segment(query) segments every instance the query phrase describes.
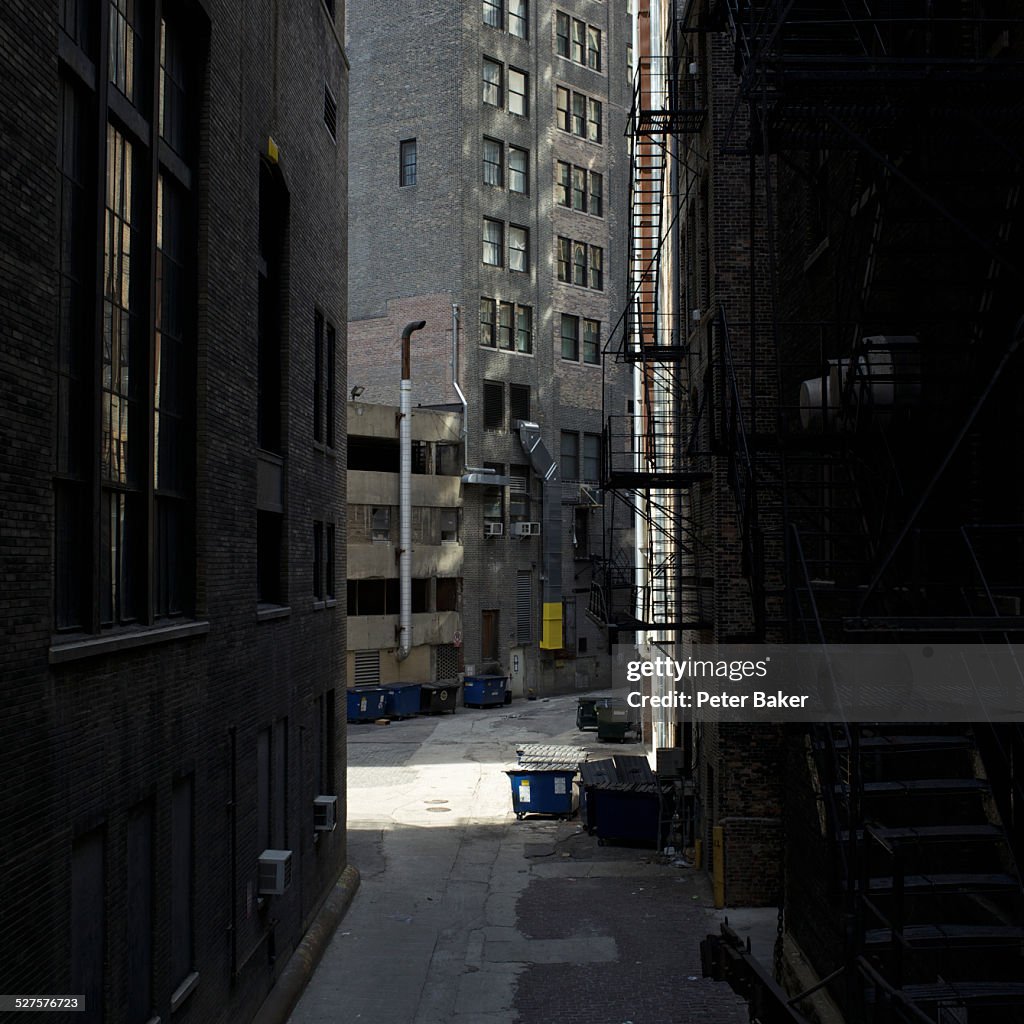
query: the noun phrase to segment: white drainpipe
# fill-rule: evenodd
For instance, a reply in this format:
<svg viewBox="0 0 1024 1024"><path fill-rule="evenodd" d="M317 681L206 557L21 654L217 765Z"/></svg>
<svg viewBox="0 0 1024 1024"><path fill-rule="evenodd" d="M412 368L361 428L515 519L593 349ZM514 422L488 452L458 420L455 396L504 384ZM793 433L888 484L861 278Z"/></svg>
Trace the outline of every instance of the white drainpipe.
<svg viewBox="0 0 1024 1024"><path fill-rule="evenodd" d="M411 602L411 534L411 369L410 344L411 334L425 326L425 320L407 324L402 333L402 376L400 386L400 516L399 561L400 595L399 645L396 655L398 661L404 660L410 653L412 645Z"/></svg>

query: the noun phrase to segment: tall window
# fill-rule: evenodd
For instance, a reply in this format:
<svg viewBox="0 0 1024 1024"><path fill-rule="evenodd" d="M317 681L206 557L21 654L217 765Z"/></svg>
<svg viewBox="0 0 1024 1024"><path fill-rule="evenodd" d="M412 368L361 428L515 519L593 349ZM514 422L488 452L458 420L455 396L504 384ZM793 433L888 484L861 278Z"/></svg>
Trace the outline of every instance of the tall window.
<svg viewBox="0 0 1024 1024"><path fill-rule="evenodd" d="M589 247L590 259L590 275L589 284L590 288L597 290L603 290L603 248L592 245Z"/></svg>
<svg viewBox="0 0 1024 1024"><path fill-rule="evenodd" d="M326 329L326 377L324 391L325 421L325 439L327 447L334 447L336 420L335 414L336 404L335 380L336 376L336 331L333 323L327 322Z"/></svg>
<svg viewBox="0 0 1024 1024"><path fill-rule="evenodd" d="M576 432L562 431L560 448L561 460L561 476L563 481L576 481L580 480L579 471L579 436Z"/></svg>
<svg viewBox="0 0 1024 1024"><path fill-rule="evenodd" d="M600 480L601 452L601 437L597 434L584 433L583 438L583 480L589 482L596 482Z"/></svg>
<svg viewBox="0 0 1024 1024"><path fill-rule="evenodd" d="M586 24L582 21L574 18L572 24L571 47L571 57L574 62L582 64L584 63Z"/></svg>
<svg viewBox="0 0 1024 1024"><path fill-rule="evenodd" d="M509 416L510 422L509 427L510 431L518 430L517 421L530 421L530 389L529 385L509 383Z"/></svg>
<svg viewBox="0 0 1024 1024"><path fill-rule="evenodd" d="M75 57L60 63L58 169L60 288L55 358L56 398L54 615L57 630L93 631L129 623L146 623L192 611L194 586L194 423L196 311L194 219L199 98L196 91L207 25L175 16L153 19L149 6L114 0L106 5L110 43L101 53L93 21L85 4L61 4L61 22ZM115 119L98 101L104 95L123 114ZM100 292L95 287L98 260L102 260ZM102 215L102 239L94 226Z"/></svg>
<svg viewBox="0 0 1024 1024"><path fill-rule="evenodd" d="M480 302L480 326L479 343L484 346L492 348L496 347L496 303L493 298L481 297Z"/></svg>
<svg viewBox="0 0 1024 1024"><path fill-rule="evenodd" d="M510 145L508 149L508 186L510 191L527 195L529 191L528 154L526 150Z"/></svg>
<svg viewBox="0 0 1024 1024"><path fill-rule="evenodd" d="M518 306L516 316L516 351L527 354L532 353L532 308L528 306Z"/></svg>
<svg viewBox="0 0 1024 1024"><path fill-rule="evenodd" d="M312 591L315 599L322 602L325 598L324 585L324 522L314 520L313 527Z"/></svg>
<svg viewBox="0 0 1024 1024"><path fill-rule="evenodd" d="M589 141L600 143L602 140L602 103L598 100L592 98L588 98L587 103L588 118L587 119L587 132L586 136Z"/></svg>
<svg viewBox="0 0 1024 1024"><path fill-rule="evenodd" d="M593 215L599 217L603 217L603 174L591 170L589 178L590 183L589 202L589 212Z"/></svg>
<svg viewBox="0 0 1024 1024"><path fill-rule="evenodd" d="M524 39L528 39L528 0L508 0L508 30L511 35Z"/></svg>
<svg viewBox="0 0 1024 1024"><path fill-rule="evenodd" d="M502 143L496 140L484 137L482 149L483 171L483 179L485 184L501 187L503 184L503 164Z"/></svg>
<svg viewBox="0 0 1024 1024"><path fill-rule="evenodd" d="M314 383L313 406L313 439L318 442L323 442L323 406L325 351L325 328L323 314L317 309L314 314Z"/></svg>
<svg viewBox="0 0 1024 1024"><path fill-rule="evenodd" d="M577 211L586 212L588 195L587 186L587 172L585 168L577 167L573 167L573 173L572 196L572 208Z"/></svg>
<svg viewBox="0 0 1024 1024"><path fill-rule="evenodd" d="M528 84L528 77L526 73L510 67L508 71L508 108L510 113L524 117L528 115L528 98L527 94Z"/></svg>
<svg viewBox="0 0 1024 1024"><path fill-rule="evenodd" d="M504 243L502 222L484 217L483 226L483 264L502 267L502 252Z"/></svg>
<svg viewBox="0 0 1024 1024"><path fill-rule="evenodd" d="M580 286L587 286L587 246L585 242L573 241L573 283Z"/></svg>
<svg viewBox="0 0 1024 1024"><path fill-rule="evenodd" d="M498 302L498 348L509 352L514 348L513 339L515 308L512 302Z"/></svg>
<svg viewBox="0 0 1024 1024"><path fill-rule="evenodd" d="M579 361L579 317L567 314L561 314L561 358L574 361Z"/></svg>
<svg viewBox="0 0 1024 1024"><path fill-rule="evenodd" d="M410 186L417 184L417 143L415 138L400 141L400 186Z"/></svg>
<svg viewBox="0 0 1024 1024"><path fill-rule="evenodd" d="M602 63L601 56L601 30L594 26L588 26L587 33L587 65L591 70L600 71Z"/></svg>
<svg viewBox="0 0 1024 1024"><path fill-rule="evenodd" d="M571 113L570 115L571 103L571 93L569 89L557 85L556 90L556 124L559 129L568 132L572 131Z"/></svg>
<svg viewBox="0 0 1024 1024"><path fill-rule="evenodd" d="M516 272L528 272L529 268L529 232L527 228L515 225L509 225L508 233L509 243L509 270Z"/></svg>
<svg viewBox="0 0 1024 1024"><path fill-rule="evenodd" d="M483 418L485 430L499 431L504 429L504 386L501 382L483 381Z"/></svg>
<svg viewBox="0 0 1024 1024"><path fill-rule="evenodd" d="M483 6L482 11L484 24L492 27L501 28L503 19L502 0L483 0Z"/></svg>
<svg viewBox="0 0 1024 1024"><path fill-rule="evenodd" d="M558 205L565 207L571 207L572 174L573 169L571 164L557 160L555 183L555 198Z"/></svg>
<svg viewBox="0 0 1024 1024"><path fill-rule="evenodd" d="M560 11L556 11L556 51L557 55L568 58L570 55L570 33L571 19L567 13Z"/></svg>
<svg viewBox="0 0 1024 1024"><path fill-rule="evenodd" d="M589 319L583 319L583 362L590 364L600 364L600 321Z"/></svg>
<svg viewBox="0 0 1024 1024"><path fill-rule="evenodd" d="M336 596L336 554L335 523L326 523L325 578L325 590L327 601L334 600Z"/></svg>
<svg viewBox="0 0 1024 1024"><path fill-rule="evenodd" d="M571 282L571 259L572 243L571 239L559 236L557 240L557 276L559 281L567 283Z"/></svg>
<svg viewBox="0 0 1024 1024"><path fill-rule="evenodd" d="M484 104L501 107L503 103L502 88L502 65L488 58L483 58L483 93L482 98Z"/></svg>

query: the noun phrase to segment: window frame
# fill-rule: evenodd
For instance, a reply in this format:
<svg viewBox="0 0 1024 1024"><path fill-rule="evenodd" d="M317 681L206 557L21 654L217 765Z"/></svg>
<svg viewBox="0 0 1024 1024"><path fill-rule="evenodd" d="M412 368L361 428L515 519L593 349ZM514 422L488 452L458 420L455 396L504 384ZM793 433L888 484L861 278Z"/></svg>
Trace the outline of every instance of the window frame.
<svg viewBox="0 0 1024 1024"><path fill-rule="evenodd" d="M589 318L583 318L581 336L581 346L582 362L587 365L600 365L601 355L600 321Z"/></svg>
<svg viewBox="0 0 1024 1024"><path fill-rule="evenodd" d="M569 15L565 12L556 10L555 27L555 34L556 44L555 49L556 55L570 60L570 50L571 20Z"/></svg>
<svg viewBox="0 0 1024 1024"><path fill-rule="evenodd" d="M507 19L508 31L511 36L525 40L529 40L529 0L508 0L507 9ZM514 26L520 26L522 31L518 31Z"/></svg>
<svg viewBox="0 0 1024 1024"><path fill-rule="evenodd" d="M497 308L496 335L497 349L504 351L514 351L515 318L515 303L507 301L497 301Z"/></svg>
<svg viewBox="0 0 1024 1024"><path fill-rule="evenodd" d="M572 314L560 313L560 337L561 343L560 347L561 359L566 361L579 362L580 354L580 317Z"/></svg>
<svg viewBox="0 0 1024 1024"><path fill-rule="evenodd" d="M482 18L483 24L490 27L501 29L504 23L504 17L503 0L483 0L482 5ZM490 20L488 15L491 11Z"/></svg>
<svg viewBox="0 0 1024 1024"><path fill-rule="evenodd" d="M529 118L529 76L528 72L523 71L510 65L507 69L507 91L508 111L511 115L525 118ZM522 87L521 91L513 86L516 78L520 79Z"/></svg>
<svg viewBox="0 0 1024 1024"><path fill-rule="evenodd" d="M399 141L399 168L400 172L399 187L409 187L417 185L417 167L418 157L416 136ZM411 152L411 161L408 157Z"/></svg>
<svg viewBox="0 0 1024 1024"><path fill-rule="evenodd" d="M502 63L484 55L482 61L482 101L483 105L502 108L504 104L504 67ZM496 72L496 80L488 79L487 74L490 69ZM488 99L489 95L493 95L494 99Z"/></svg>
<svg viewBox="0 0 1024 1024"><path fill-rule="evenodd" d="M515 351L520 354L533 355L533 311L532 306L516 304L515 336Z"/></svg>
<svg viewBox="0 0 1024 1024"><path fill-rule="evenodd" d="M528 274L530 270L529 242L530 232L528 227L510 223L507 232L508 256L508 268L510 272Z"/></svg>
<svg viewBox="0 0 1024 1024"><path fill-rule="evenodd" d="M482 157L483 179L484 184L494 187L500 188L504 187L504 174L505 146L503 141L484 135L481 150ZM493 149L496 148L498 158L496 162L488 158L488 147L492 148L491 156L493 156ZM497 180L488 180L488 168L494 168L492 174Z"/></svg>
<svg viewBox="0 0 1024 1024"><path fill-rule="evenodd" d="M480 324L479 345L492 349L497 347L497 326L496 299L481 295L479 308L480 318ZM488 315L485 320L485 311Z"/></svg>
<svg viewBox="0 0 1024 1024"><path fill-rule="evenodd" d="M510 144L507 148L507 165L508 169L507 178L509 191L516 194L529 195L529 150ZM522 168L513 166L513 154L518 154L522 159ZM517 178L521 178L523 187L518 189L513 183Z"/></svg>
<svg viewBox="0 0 1024 1024"><path fill-rule="evenodd" d="M492 218L483 217L483 233L482 240L483 248L482 261L484 265L500 268L504 267L505 226L503 221ZM497 238L488 238L488 228L497 233ZM489 250L495 258L491 261L487 258Z"/></svg>

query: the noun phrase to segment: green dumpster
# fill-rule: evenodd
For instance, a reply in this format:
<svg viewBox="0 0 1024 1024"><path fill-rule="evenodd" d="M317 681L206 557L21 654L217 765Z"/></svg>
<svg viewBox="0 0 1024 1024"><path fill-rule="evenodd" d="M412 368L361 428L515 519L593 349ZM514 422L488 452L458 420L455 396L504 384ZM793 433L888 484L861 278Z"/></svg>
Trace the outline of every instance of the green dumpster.
<svg viewBox="0 0 1024 1024"><path fill-rule="evenodd" d="M576 726L579 731L584 731L588 729L595 729L599 726L595 708L598 698L582 697L578 699L578 704L576 718Z"/></svg>
<svg viewBox="0 0 1024 1024"><path fill-rule="evenodd" d="M625 741L627 734L635 730L637 725L634 715L634 710L630 708L624 700L616 698L606 698L597 701L595 709L597 720L597 735L599 740L616 740L620 742Z"/></svg>

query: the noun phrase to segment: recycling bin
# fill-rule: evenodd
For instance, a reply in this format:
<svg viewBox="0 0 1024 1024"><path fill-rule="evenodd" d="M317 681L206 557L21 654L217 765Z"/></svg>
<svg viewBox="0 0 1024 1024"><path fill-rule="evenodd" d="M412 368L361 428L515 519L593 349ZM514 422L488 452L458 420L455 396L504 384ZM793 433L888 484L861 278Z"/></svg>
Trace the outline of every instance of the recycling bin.
<svg viewBox="0 0 1024 1024"><path fill-rule="evenodd" d="M667 840L671 816L671 801L654 785L619 784L611 787L588 787L587 796L590 828L602 843L608 840L660 847Z"/></svg>
<svg viewBox="0 0 1024 1024"><path fill-rule="evenodd" d="M636 729L636 721L632 710L624 700L608 698L596 701L597 735L599 740L613 740L624 741L628 732Z"/></svg>
<svg viewBox="0 0 1024 1024"><path fill-rule="evenodd" d="M467 706L488 707L504 705L507 688L507 677L498 675L480 675L476 676L465 676L463 684L463 704Z"/></svg>
<svg viewBox="0 0 1024 1024"><path fill-rule="evenodd" d="M522 819L529 813L552 815L564 820L572 816L577 810L577 796L572 783L577 769L575 764L556 763L548 764L540 763L506 769L512 787L512 803L517 819Z"/></svg>
<svg viewBox="0 0 1024 1024"><path fill-rule="evenodd" d="M399 682L383 686L386 695L385 712L388 717L395 718L404 718L413 716L419 713L421 697L421 683Z"/></svg>
<svg viewBox="0 0 1024 1024"><path fill-rule="evenodd" d="M455 713L457 705L459 686L459 682L449 682L445 683L421 683L420 688L420 701L419 712L426 714L438 714L449 711Z"/></svg>
<svg viewBox="0 0 1024 1024"><path fill-rule="evenodd" d="M596 712L597 698L592 698L582 697L578 699L578 704L576 716L576 726L579 731L584 731L588 729L597 729L599 723Z"/></svg>
<svg viewBox="0 0 1024 1024"><path fill-rule="evenodd" d="M372 721L385 716L386 694L384 689L378 686L349 689L347 696L347 718L348 722Z"/></svg>

